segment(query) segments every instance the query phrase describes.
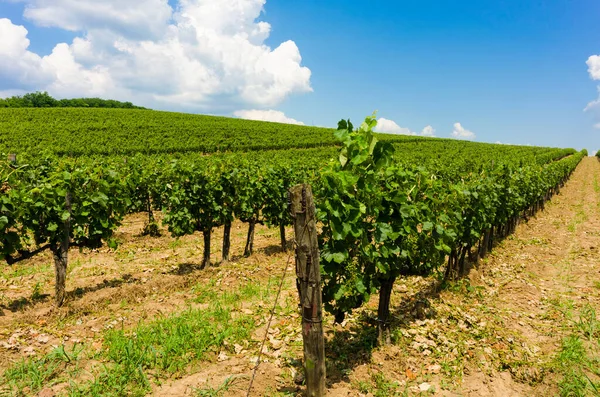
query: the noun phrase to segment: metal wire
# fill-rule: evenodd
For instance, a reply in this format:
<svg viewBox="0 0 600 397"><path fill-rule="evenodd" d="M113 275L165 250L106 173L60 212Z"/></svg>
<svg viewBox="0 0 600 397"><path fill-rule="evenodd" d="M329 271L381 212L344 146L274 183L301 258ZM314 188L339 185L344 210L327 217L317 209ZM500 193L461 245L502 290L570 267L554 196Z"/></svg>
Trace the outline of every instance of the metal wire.
<svg viewBox="0 0 600 397"><path fill-rule="evenodd" d="M268 334L281 292L288 268L289 268L292 255L295 251L294 248L288 256L284 270L281 277L278 290L272 310L266 328L264 337L262 341L258 356L257 362L253 370L253 373L249 385L246 396L249 397L252 389L253 384L258 368L261 363L261 359ZM300 238L302 240L310 222L315 218L313 217L305 223ZM295 239L293 241L293 245L296 246L298 245Z"/></svg>

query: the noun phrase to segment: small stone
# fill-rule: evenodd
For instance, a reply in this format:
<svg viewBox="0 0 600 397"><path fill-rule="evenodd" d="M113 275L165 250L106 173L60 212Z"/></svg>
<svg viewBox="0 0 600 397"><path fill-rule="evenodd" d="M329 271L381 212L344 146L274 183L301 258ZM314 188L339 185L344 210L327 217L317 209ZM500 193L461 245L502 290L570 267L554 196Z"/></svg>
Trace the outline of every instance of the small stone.
<svg viewBox="0 0 600 397"><path fill-rule="evenodd" d="M36 354L35 349L33 346L28 346L23 349L23 353L26 355L31 356Z"/></svg>
<svg viewBox="0 0 600 397"><path fill-rule="evenodd" d="M218 356L218 361L220 362L228 360L230 358L224 353L226 352L221 352Z"/></svg>
<svg viewBox="0 0 600 397"><path fill-rule="evenodd" d="M271 346L274 350L279 350L283 346L283 342L280 340L274 338L270 338L270 342Z"/></svg>
<svg viewBox="0 0 600 397"><path fill-rule="evenodd" d="M38 393L38 397L53 397L55 396L55 392L51 389L47 388L45 388Z"/></svg>
<svg viewBox="0 0 600 397"><path fill-rule="evenodd" d="M430 365L427 369L429 373L436 374L440 373L441 369L441 365L435 364L434 365Z"/></svg>
<svg viewBox="0 0 600 397"><path fill-rule="evenodd" d="M419 385L419 391L422 392L426 392L430 390L431 386L429 383L424 382Z"/></svg>
<svg viewBox="0 0 600 397"><path fill-rule="evenodd" d="M48 342L50 338L49 337L49 336L45 334L42 334L38 336L37 339L38 342L44 344Z"/></svg>

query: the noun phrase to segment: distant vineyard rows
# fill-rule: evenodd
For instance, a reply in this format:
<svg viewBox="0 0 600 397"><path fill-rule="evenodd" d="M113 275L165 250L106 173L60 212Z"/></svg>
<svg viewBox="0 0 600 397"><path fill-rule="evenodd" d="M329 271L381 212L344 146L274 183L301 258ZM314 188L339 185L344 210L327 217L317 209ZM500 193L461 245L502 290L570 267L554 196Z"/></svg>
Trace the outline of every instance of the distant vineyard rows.
<svg viewBox="0 0 600 397"><path fill-rule="evenodd" d="M256 151L310 148L329 149L329 154L334 153L340 142L335 139L332 129L209 116L142 110L115 109L47 108L36 109L28 108L0 108L0 152L39 157L42 152L62 156L102 156L111 155L160 154L180 156L196 153L202 154L233 151ZM380 134L379 139L397 143L397 149L418 161L429 161L433 156L442 160L455 155L463 157L480 150L487 151L492 147L503 155L510 151L513 155L528 156L549 149L502 146L468 142L457 144L455 140Z"/></svg>

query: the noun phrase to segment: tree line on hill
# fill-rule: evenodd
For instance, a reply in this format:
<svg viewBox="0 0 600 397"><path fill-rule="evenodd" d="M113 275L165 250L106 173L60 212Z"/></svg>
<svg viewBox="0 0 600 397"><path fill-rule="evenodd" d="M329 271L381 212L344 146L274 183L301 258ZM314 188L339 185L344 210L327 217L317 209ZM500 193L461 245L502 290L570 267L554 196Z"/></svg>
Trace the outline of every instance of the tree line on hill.
<svg viewBox="0 0 600 397"><path fill-rule="evenodd" d="M84 98L62 99L55 99L46 92L38 92L32 93L28 93L22 96L14 96L6 98L0 98L0 108L26 108L73 107L108 108L141 109L145 108L136 106L129 102L123 102L98 98Z"/></svg>

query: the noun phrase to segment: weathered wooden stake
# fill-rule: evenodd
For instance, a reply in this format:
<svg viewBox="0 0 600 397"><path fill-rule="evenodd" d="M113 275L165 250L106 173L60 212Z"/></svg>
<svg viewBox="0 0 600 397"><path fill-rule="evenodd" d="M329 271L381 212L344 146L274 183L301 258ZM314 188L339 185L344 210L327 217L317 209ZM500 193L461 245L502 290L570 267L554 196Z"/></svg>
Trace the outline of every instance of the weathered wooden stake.
<svg viewBox="0 0 600 397"><path fill-rule="evenodd" d="M303 184L291 188L289 192L291 214L294 219L294 226L296 245L296 263L297 285L299 293L302 318L302 330L304 346L304 365L308 397L320 397L325 395L326 391L325 381L326 377L324 346L324 337L322 323L322 299L318 243L315 221L315 209L312 192L310 185Z"/></svg>

